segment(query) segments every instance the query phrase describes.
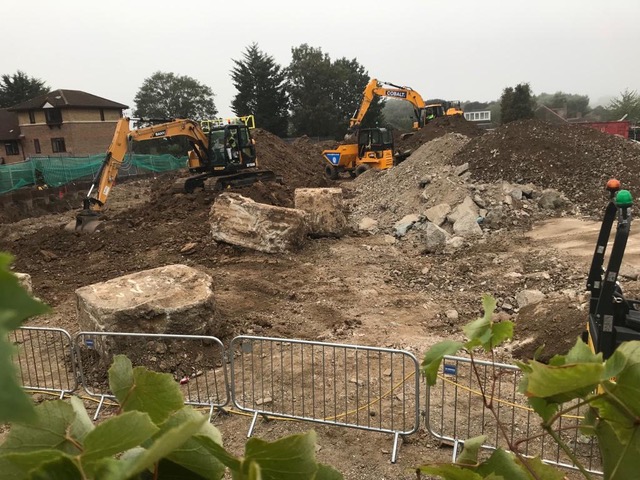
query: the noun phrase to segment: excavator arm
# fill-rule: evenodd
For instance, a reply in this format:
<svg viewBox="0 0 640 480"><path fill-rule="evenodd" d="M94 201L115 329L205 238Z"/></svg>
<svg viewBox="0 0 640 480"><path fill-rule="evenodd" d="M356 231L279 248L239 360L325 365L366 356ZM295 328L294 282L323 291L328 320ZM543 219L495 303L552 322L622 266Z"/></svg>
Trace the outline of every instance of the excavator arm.
<svg viewBox="0 0 640 480"><path fill-rule="evenodd" d="M409 87L396 85L386 82L381 82L376 79L371 79L365 88L360 106L354 116L350 121L350 130L357 128L361 123L372 102L375 97L384 97L395 98L408 101L413 105L415 115L417 120L418 128L424 126L424 113L425 103L421 95L416 91Z"/></svg>
<svg viewBox="0 0 640 480"><path fill-rule="evenodd" d="M124 117L118 121L112 141L107 151L101 167L92 184L83 202L83 209L76 218L75 224L70 224L68 229L80 231L94 231L98 223L98 218L101 213L115 182L119 170L129 149L129 142L137 142L169 137L183 136L188 138L193 148L189 153L190 161L192 156L196 156L200 164L205 164L208 160L208 137L202 130L199 124L191 120L179 119L161 124L130 130L130 118Z"/></svg>

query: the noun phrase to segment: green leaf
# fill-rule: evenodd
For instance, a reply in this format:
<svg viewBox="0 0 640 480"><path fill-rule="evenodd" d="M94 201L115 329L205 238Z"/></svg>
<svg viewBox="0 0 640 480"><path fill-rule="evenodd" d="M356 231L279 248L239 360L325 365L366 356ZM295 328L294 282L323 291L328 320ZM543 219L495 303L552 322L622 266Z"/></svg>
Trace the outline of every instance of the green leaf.
<svg viewBox="0 0 640 480"><path fill-rule="evenodd" d="M638 470L638 457L640 454L638 447L639 436L637 429L634 436L630 441L630 448L625 448L626 446L621 444L620 440L611 423L603 421L597 423L596 430L597 436L603 462L603 469L604 477L608 480L624 480L637 478Z"/></svg>
<svg viewBox="0 0 640 480"><path fill-rule="evenodd" d="M71 427L75 421L76 415L71 405L61 400L54 400L44 402L35 408L36 416L33 422L26 424L14 423L6 440L0 448L0 453L11 452L27 452L44 449L56 449L74 456L80 452L76 445L77 441L71 435Z"/></svg>
<svg viewBox="0 0 640 480"><path fill-rule="evenodd" d="M494 311L496 307L496 301L491 295L484 295L483 300L484 316L470 323L463 327L463 331L469 340L463 345L469 350L481 345L486 352L499 345L506 340L512 338L513 334L513 323L508 321L496 323L492 321Z"/></svg>
<svg viewBox="0 0 640 480"><path fill-rule="evenodd" d="M516 456L510 452L505 451L501 449L497 449L492 454L489 459L480 466L476 471L484 478L493 475L497 477L502 477L509 480L532 480L532 478L518 461Z"/></svg>
<svg viewBox="0 0 640 480"><path fill-rule="evenodd" d="M428 385L432 386L436 383L438 371L441 363L444 356L448 355L452 355L458 352L463 347L463 343L450 340L446 340L436 344L429 349L425 355L421 365L423 374L424 374Z"/></svg>
<svg viewBox="0 0 640 480"><path fill-rule="evenodd" d="M531 369L531 373L525 373L526 383L526 389L525 394L529 397L544 397L547 401L560 403L585 396L595 389L600 382L604 371L604 365L600 363L567 364L562 366L548 366L536 361L532 361L528 364Z"/></svg>
<svg viewBox="0 0 640 480"><path fill-rule="evenodd" d="M344 479L343 475L332 467L327 465L322 464L318 464L318 469L315 475L314 480L342 480Z"/></svg>
<svg viewBox="0 0 640 480"><path fill-rule="evenodd" d="M296 480L313 479L318 467L315 458L315 445L316 437L315 432L310 431L306 434L292 435L271 443L255 438L249 439L245 447L245 459L242 464L242 471L246 476L251 462L255 462L259 465L263 480Z"/></svg>
<svg viewBox="0 0 640 480"><path fill-rule="evenodd" d="M555 467L544 463L538 456L533 458L527 458L526 460L528 467L536 473L537 477L542 479L549 480L562 480L566 478L564 473Z"/></svg>
<svg viewBox="0 0 640 480"><path fill-rule="evenodd" d="M204 448L219 461L233 472L240 472L242 465L241 460L228 453L221 445L209 437L196 436L199 443Z"/></svg>
<svg viewBox="0 0 640 480"><path fill-rule="evenodd" d="M0 330L7 332L18 328L28 318L45 313L49 310L47 306L31 297L28 293L19 283L18 279L9 269L12 260L11 256L4 253L0 253Z"/></svg>
<svg viewBox="0 0 640 480"><path fill-rule="evenodd" d="M12 421L24 422L33 419L35 414L32 402L22 389L18 381L17 372L12 360L14 350L7 337L9 331L19 328L26 319L47 312L49 307L32 298L20 284L16 276L8 270L12 260L10 255L0 252L0 386L0 423Z"/></svg>
<svg viewBox="0 0 640 480"><path fill-rule="evenodd" d="M0 423L13 421L20 422L24 422L32 420L35 414L33 404L31 400L26 394L18 382L17 371L12 361L13 349L7 338L7 332L0 328L0 385L3 385L0 389Z"/></svg>
<svg viewBox="0 0 640 480"><path fill-rule="evenodd" d="M117 355L109 371L109 381L110 387L124 411L130 411L135 410L148 413L154 423L158 424L164 421L174 412L183 407L184 403L183 397L179 387L170 374L152 372L143 367L137 367L132 369L132 365L129 359L122 355Z"/></svg>
<svg viewBox="0 0 640 480"><path fill-rule="evenodd" d="M469 465L473 466L478 464L478 454L479 450L482 446L486 439L486 435L471 438L464 441L464 447L462 452L455 463L466 465Z"/></svg>
<svg viewBox="0 0 640 480"><path fill-rule="evenodd" d="M130 411L111 418L101 423L87 435L84 444L84 450L81 459L84 468L90 473L91 469L86 466L104 457L109 457L125 451L139 445L160 430L151 420L147 413Z"/></svg>
<svg viewBox="0 0 640 480"><path fill-rule="evenodd" d="M83 480L85 478L71 458L63 456L55 460L42 464L38 465L38 467L31 471L30 480Z"/></svg>
<svg viewBox="0 0 640 480"><path fill-rule="evenodd" d="M439 465L424 465L419 467L420 472L431 475L437 475L446 480L483 480L482 476L472 470L467 468L449 464L443 464Z"/></svg>
<svg viewBox="0 0 640 480"><path fill-rule="evenodd" d="M71 436L76 439L81 443L83 443L87 434L93 430L95 426L90 418L82 401L79 397L73 396L70 399L70 404L75 414L75 417L71 425Z"/></svg>
<svg viewBox="0 0 640 480"><path fill-rule="evenodd" d="M10 478L16 480L27 479L30 471L41 464L55 460L66 455L59 450L41 449L23 453L9 453L0 456L0 470L3 478Z"/></svg>
<svg viewBox="0 0 640 480"><path fill-rule="evenodd" d="M154 440L153 444L144 450L136 449L136 454L128 457L121 462L120 470L124 476L123 478L128 478L140 473L151 467L157 462L166 457L183 444L193 435L200 430L202 426L206 421L206 417L202 416L200 418L189 420L182 424L174 428L168 430L162 435Z"/></svg>
<svg viewBox="0 0 640 480"><path fill-rule="evenodd" d="M248 474L247 479L250 480L263 480L260 467L258 463L254 461L250 461L249 464Z"/></svg>
<svg viewBox="0 0 640 480"><path fill-rule="evenodd" d="M215 480L223 477L225 469L224 464L214 456L206 446L204 439L207 439L216 444L222 446L222 438L219 431L207 421L202 426L194 435L168 455L167 459L208 480ZM165 433L165 432L186 422L205 418L191 407L187 406L173 414L167 421L162 424L158 437ZM164 474L161 464L160 472Z"/></svg>
<svg viewBox="0 0 640 480"><path fill-rule="evenodd" d="M543 419L545 423L548 423L559 410L559 403L548 402L544 399L536 397L530 397L528 401L530 405L537 414Z"/></svg>
<svg viewBox="0 0 640 480"><path fill-rule="evenodd" d="M603 359L602 354L594 354L588 346L579 337L576 342L567 355L557 355L550 359L549 365L554 366L561 366L578 363L602 363Z"/></svg>

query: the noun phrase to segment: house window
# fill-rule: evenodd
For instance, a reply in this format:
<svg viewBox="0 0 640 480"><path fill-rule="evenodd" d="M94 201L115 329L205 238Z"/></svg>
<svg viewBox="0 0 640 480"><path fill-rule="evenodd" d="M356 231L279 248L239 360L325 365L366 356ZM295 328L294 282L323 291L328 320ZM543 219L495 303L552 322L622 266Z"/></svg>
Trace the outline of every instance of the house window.
<svg viewBox="0 0 640 480"><path fill-rule="evenodd" d="M100 109L100 120L103 121L105 120L104 109Z"/></svg>
<svg viewBox="0 0 640 480"><path fill-rule="evenodd" d="M17 142L13 141L11 142L6 142L5 145L5 150L7 155L19 155L19 148Z"/></svg>
<svg viewBox="0 0 640 480"><path fill-rule="evenodd" d="M51 140L53 153L57 153L66 152L66 150L64 138L52 138Z"/></svg>
<svg viewBox="0 0 640 480"><path fill-rule="evenodd" d="M46 109L45 110L45 115L47 123L47 124L52 125L57 125L62 123L62 119L61 110L56 108L48 108Z"/></svg>
<svg viewBox="0 0 640 480"><path fill-rule="evenodd" d="M30 124L34 124L36 123L35 118L35 113L33 110L29 110L28 112L29 116L29 120Z"/></svg>
<svg viewBox="0 0 640 480"><path fill-rule="evenodd" d="M34 147L36 155L41 153L41 148L40 144L39 139L34 139Z"/></svg>

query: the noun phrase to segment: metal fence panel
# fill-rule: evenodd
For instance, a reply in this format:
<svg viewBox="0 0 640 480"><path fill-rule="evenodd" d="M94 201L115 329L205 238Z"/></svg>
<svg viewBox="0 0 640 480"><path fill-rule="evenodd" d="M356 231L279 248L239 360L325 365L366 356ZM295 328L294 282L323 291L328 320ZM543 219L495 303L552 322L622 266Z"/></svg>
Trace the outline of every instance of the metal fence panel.
<svg viewBox="0 0 640 480"><path fill-rule="evenodd" d="M435 386L426 388L426 429L443 442L453 444L455 457L458 444L466 439L481 435L487 436L484 447L490 449L500 448L508 449L508 443L519 446L519 451L528 456L540 456L545 462L573 469L575 465L551 437L542 430L539 418L528 405L526 397L517 391L522 374L516 366L475 360L476 368L475 372L471 360L467 358L448 356L443 360L443 369ZM559 419L556 429L581 463L592 473L601 474L601 461L596 438L581 435L577 425L588 408L584 406ZM494 378L496 382L492 401L495 412L502 426L501 430L494 416L484 403L481 392L481 387L489 396ZM506 432L509 442L503 437Z"/></svg>
<svg viewBox="0 0 640 480"><path fill-rule="evenodd" d="M393 460L394 462L398 435L409 435L419 429L418 380L418 362L413 354L401 350L265 337L241 336L233 339L229 350L233 353L231 364L232 401L238 409L255 414L249 432L250 436L257 416L290 418L330 425L334 425L395 434Z"/></svg>
<svg viewBox="0 0 640 480"><path fill-rule="evenodd" d="M79 332L75 338L75 348L78 361L82 386L89 395L104 399L114 397L108 386L108 370L112 363L114 355L124 354L131 360L133 367L142 366L154 371L171 374L180 385L186 404L216 408L222 408L229 403L229 392L225 350L221 341L215 337L207 336L101 332Z"/></svg>
<svg viewBox="0 0 640 480"><path fill-rule="evenodd" d="M13 356L13 361L17 368L21 385L27 389L57 392L61 395L75 391L78 385L73 352L71 336L65 330L57 328L27 327L22 327L9 333L9 339L17 349Z"/></svg>

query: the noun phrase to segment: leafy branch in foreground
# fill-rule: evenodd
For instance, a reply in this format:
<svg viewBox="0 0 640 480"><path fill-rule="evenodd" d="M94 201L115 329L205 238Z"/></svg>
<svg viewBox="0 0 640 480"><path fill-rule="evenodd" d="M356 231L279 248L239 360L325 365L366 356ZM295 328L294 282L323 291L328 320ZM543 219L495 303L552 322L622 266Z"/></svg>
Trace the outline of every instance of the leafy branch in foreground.
<svg viewBox="0 0 640 480"><path fill-rule="evenodd" d="M604 476L605 480L621 480L636 477L638 466L637 457L640 453L640 342L627 342L622 344L607 361L603 362L602 355L592 353L588 346L579 339L567 355L556 355L547 365L535 360L517 364L524 375L518 390L528 398L530 406L539 415L542 429L551 436L587 479L591 477L569 446L563 441L557 426L558 419L582 406L588 406L588 412L580 426L583 435L596 435L602 456ZM486 438L482 436L464 441L463 452L454 464L422 465L418 470L418 477L423 473L437 475L447 480L472 480L488 478L531 479L561 479L565 477L559 470L542 463L541 459L526 457L519 447L536 437L530 437L512 441L499 418L493 402L498 377L494 366L491 380L488 385L482 382L473 352L480 350L490 354L494 360L494 348L513 336L513 324L509 321L494 323L491 316L497 305L492 297L486 295L483 299L484 316L466 325L463 330L468 340L464 342L446 341L437 344L427 352L422 363L422 370L429 385L434 385L444 356L453 355L462 350L470 355L473 374L478 382L485 407L491 412L508 446L508 451L497 448L487 460L480 462L478 453Z"/></svg>
<svg viewBox="0 0 640 480"><path fill-rule="evenodd" d="M65 400L46 401L35 407L19 386L11 358L12 346L7 339L9 331L18 328L25 319L46 311L46 307L29 296L20 286L16 277L9 272L10 257L0 254L0 386L0 421L11 421L10 432L0 448L0 470L2 477L18 480L45 479L83 480L168 479L219 480L229 471L234 480L338 480L343 477L332 468L318 463L315 458L315 432L293 435L270 443L253 437L246 442L244 457L234 457L223 448L221 434L203 415L184 403L180 388L171 375L153 372L141 367L134 367L126 356L116 356L109 372L109 385L119 404L118 414L96 425L91 420L82 401L76 397Z"/></svg>

